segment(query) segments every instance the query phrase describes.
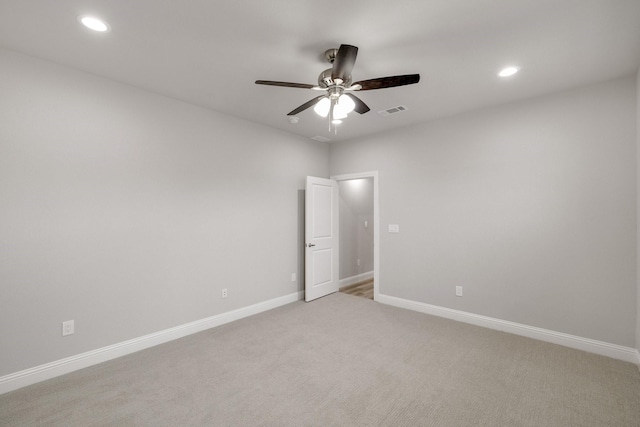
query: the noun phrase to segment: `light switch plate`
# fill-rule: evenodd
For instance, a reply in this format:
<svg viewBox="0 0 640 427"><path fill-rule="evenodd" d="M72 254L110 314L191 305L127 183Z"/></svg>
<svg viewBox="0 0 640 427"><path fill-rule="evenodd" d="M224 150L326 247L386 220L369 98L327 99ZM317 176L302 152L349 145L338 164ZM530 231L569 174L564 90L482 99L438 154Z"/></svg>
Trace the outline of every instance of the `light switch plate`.
<svg viewBox="0 0 640 427"><path fill-rule="evenodd" d="M400 232L398 224L389 224L388 227L388 232L391 233L398 233Z"/></svg>

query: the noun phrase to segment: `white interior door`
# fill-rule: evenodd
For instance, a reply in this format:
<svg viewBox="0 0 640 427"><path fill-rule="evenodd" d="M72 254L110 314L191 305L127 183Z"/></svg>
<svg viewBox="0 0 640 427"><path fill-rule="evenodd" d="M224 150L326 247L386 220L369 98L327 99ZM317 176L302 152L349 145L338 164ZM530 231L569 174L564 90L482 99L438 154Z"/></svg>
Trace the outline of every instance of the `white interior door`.
<svg viewBox="0 0 640 427"><path fill-rule="evenodd" d="M337 181L328 179L313 177L307 177L305 199L305 302L339 291L339 266L338 214L339 205Z"/></svg>

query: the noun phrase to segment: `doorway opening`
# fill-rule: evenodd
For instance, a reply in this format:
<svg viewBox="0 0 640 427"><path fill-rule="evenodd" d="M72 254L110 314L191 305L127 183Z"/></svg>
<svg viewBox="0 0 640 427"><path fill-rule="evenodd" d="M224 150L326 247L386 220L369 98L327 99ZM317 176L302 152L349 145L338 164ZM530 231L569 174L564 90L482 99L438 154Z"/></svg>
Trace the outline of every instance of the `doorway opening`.
<svg viewBox="0 0 640 427"><path fill-rule="evenodd" d="M341 292L363 297L377 301L379 292L379 225L378 186L378 171L366 172L333 176L330 178L338 182L339 193L339 288Z"/></svg>

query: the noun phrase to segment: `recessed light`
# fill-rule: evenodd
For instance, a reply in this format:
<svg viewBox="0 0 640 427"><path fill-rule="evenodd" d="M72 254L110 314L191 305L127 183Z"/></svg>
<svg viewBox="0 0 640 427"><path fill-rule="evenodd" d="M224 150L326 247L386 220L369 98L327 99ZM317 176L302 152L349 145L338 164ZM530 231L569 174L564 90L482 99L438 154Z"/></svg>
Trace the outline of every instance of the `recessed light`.
<svg viewBox="0 0 640 427"><path fill-rule="evenodd" d="M519 71L519 67L511 66L502 69L498 74L498 76L502 77L506 77L511 76L515 74Z"/></svg>
<svg viewBox="0 0 640 427"><path fill-rule="evenodd" d="M86 27L92 30L99 32L107 32L110 28L108 24L104 21L98 18L91 16L85 16L87 15L78 17L79 22L83 24Z"/></svg>

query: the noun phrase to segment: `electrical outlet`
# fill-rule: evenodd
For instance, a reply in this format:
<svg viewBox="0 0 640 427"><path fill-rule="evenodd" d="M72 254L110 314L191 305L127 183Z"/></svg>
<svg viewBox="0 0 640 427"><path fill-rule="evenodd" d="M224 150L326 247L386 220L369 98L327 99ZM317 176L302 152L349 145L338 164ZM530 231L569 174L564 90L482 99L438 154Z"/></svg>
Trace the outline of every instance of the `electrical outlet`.
<svg viewBox="0 0 640 427"><path fill-rule="evenodd" d="M456 296L461 297L463 296L463 287L461 286L456 286Z"/></svg>
<svg viewBox="0 0 640 427"><path fill-rule="evenodd" d="M296 280L296 273L291 273L291 282L295 282Z"/></svg>
<svg viewBox="0 0 640 427"><path fill-rule="evenodd" d="M65 336L74 334L74 320L68 320L70 321L66 321L62 322L62 336Z"/></svg>
<svg viewBox="0 0 640 427"><path fill-rule="evenodd" d="M222 290L222 298L227 298L228 294L228 292L226 288L225 288L223 289Z"/></svg>
<svg viewBox="0 0 640 427"><path fill-rule="evenodd" d="M360 266L361 264L361 260L359 259L357 259L357 266Z"/></svg>

